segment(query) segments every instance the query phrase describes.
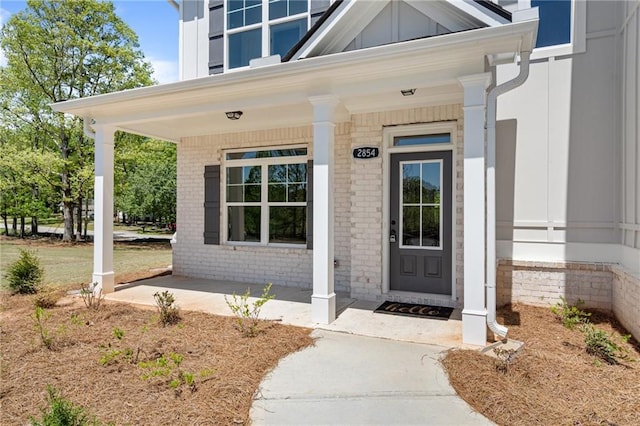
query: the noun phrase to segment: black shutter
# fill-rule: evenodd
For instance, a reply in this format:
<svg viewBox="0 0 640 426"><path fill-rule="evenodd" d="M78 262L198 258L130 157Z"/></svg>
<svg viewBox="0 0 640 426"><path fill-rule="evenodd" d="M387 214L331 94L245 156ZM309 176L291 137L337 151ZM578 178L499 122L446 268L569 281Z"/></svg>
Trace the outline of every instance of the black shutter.
<svg viewBox="0 0 640 426"><path fill-rule="evenodd" d="M204 244L220 245L220 165L214 165L212 166L205 166L204 179Z"/></svg>
<svg viewBox="0 0 640 426"><path fill-rule="evenodd" d="M306 236L307 240L307 249L313 249L313 160L308 160L307 165L307 232Z"/></svg>
<svg viewBox="0 0 640 426"><path fill-rule="evenodd" d="M224 4L223 0L210 0L209 5L209 64L209 74L217 74L223 72L224 62L223 44L224 42L223 36L224 32Z"/></svg>

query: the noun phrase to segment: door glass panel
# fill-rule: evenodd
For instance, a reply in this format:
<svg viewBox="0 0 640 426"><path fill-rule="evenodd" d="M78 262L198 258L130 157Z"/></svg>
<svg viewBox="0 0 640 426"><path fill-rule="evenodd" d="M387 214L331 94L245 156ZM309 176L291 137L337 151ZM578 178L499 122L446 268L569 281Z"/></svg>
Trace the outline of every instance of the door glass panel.
<svg viewBox="0 0 640 426"><path fill-rule="evenodd" d="M440 247L440 207L432 206L422 207L422 246L424 247L428 246L435 247Z"/></svg>
<svg viewBox="0 0 640 426"><path fill-rule="evenodd" d="M402 244L406 246L421 246L420 237L420 207L416 206L406 206L402 208L403 213L402 238Z"/></svg>
<svg viewBox="0 0 640 426"><path fill-rule="evenodd" d="M402 235L401 246L441 248L440 239L441 212L442 161L426 160L425 161L405 162L401 163L402 193L400 199L400 206L402 210Z"/></svg>
<svg viewBox="0 0 640 426"><path fill-rule="evenodd" d="M402 182L403 200L403 204L420 203L420 163L407 163L402 165Z"/></svg>

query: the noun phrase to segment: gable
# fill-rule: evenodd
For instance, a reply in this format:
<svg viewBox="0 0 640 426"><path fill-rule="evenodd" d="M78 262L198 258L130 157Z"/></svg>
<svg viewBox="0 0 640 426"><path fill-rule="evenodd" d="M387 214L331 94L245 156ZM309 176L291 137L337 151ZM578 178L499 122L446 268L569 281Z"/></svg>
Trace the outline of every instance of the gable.
<svg viewBox="0 0 640 426"><path fill-rule="evenodd" d="M334 7L329 11L330 15L319 26L312 28L309 34L285 57L284 61L337 53L451 33L492 26L498 26L511 22L509 13L494 6L490 7L482 0L390 0L384 1L347 0L334 3Z"/></svg>

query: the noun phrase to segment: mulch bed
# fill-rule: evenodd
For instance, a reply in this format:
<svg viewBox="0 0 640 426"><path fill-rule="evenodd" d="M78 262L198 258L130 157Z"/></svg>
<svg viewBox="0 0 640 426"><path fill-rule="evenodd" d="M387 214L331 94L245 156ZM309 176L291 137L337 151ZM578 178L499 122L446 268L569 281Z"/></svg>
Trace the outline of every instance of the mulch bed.
<svg viewBox="0 0 640 426"><path fill-rule="evenodd" d="M41 343L31 318L34 309L31 297L1 295L0 307L0 425L25 425L31 415L39 419L40 408L46 406L46 387L51 384L67 399L85 408L103 423L149 425L203 425L246 424L253 396L260 382L282 357L313 344L309 329L287 326L277 323L262 323L262 332L253 338L243 337L235 326L235 319L194 312L181 312L182 320L178 325L163 327L155 310L143 309L124 304L105 303L97 310L88 310L80 300L65 298L49 311L52 317L44 323L53 338L53 349L46 349ZM171 353L183 355L184 361L167 376L141 378L148 370L120 356L103 366L99 361L107 352L131 349L138 361L156 360L163 354L169 359ZM195 388L182 384L174 389L168 383L178 377L180 371L194 374ZM119 341L114 334L115 326L124 332L124 337Z"/></svg>
<svg viewBox="0 0 640 426"><path fill-rule="evenodd" d="M548 309L521 305L504 308L499 314L499 319L509 327L509 337L525 342L525 346L503 373L497 366L497 361L476 351L464 350L451 350L442 361L452 385L462 398L482 414L500 425L639 425L640 419L640 352L636 341L625 343L618 337L627 332L607 313L594 313L590 321L598 328L612 334L616 343L626 349L628 357L618 365L610 365L587 353L583 335L578 329L570 330L564 327Z"/></svg>

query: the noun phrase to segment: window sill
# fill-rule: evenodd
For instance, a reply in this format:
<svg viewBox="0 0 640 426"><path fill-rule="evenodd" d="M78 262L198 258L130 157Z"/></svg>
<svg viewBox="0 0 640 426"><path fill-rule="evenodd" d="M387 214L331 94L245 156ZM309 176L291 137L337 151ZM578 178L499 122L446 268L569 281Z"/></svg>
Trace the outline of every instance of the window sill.
<svg viewBox="0 0 640 426"><path fill-rule="evenodd" d="M244 242L227 241L223 243L224 246L236 248L236 247L247 248L272 249L307 249L306 244L291 244L271 243L267 244Z"/></svg>

